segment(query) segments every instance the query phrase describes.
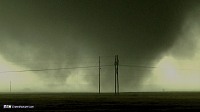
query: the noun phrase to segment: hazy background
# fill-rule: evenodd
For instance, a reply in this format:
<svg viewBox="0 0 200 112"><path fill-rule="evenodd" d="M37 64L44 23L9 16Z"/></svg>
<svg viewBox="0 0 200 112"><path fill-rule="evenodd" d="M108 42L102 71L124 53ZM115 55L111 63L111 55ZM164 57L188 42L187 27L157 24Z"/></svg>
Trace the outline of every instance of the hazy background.
<svg viewBox="0 0 200 112"><path fill-rule="evenodd" d="M113 65L113 66L102 66L101 81L103 92L109 92L114 90L114 60L114 55L119 55L120 65L130 65L128 66L119 66L120 91L143 91L182 90L200 90L200 74L199 67L200 51L199 41L200 13L199 2L194 0L0 0L0 72L0 91L3 92L9 91L9 84L11 79L13 91L21 91L32 92L36 91L67 92L94 92L98 91L98 68L90 68L89 66L98 66L98 56L101 56L102 65ZM7 71L30 70L54 68L62 68L64 67L89 67L87 68L81 68L50 71L14 72L4 72ZM133 67L135 66L147 66L145 67ZM158 67L153 69L147 67Z"/></svg>

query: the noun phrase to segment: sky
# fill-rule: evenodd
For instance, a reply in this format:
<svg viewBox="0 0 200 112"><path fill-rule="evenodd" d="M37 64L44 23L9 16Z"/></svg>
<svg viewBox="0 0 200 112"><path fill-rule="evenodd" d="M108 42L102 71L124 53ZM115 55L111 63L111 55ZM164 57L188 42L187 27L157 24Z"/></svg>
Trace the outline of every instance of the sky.
<svg viewBox="0 0 200 112"><path fill-rule="evenodd" d="M101 56L101 86L102 92L114 92L114 56L119 54L119 73L120 91L126 92L139 91L199 91L200 77L199 63L200 57L199 34L200 26L200 6L199 1L195 0L0 0L0 92L10 92L10 80L13 92L98 92L98 66L98 57ZM41 70L45 71L35 71L15 72L13 71L34 70ZM59 68L74 68L72 69L58 69ZM55 69L57 70L44 70L46 69Z"/></svg>

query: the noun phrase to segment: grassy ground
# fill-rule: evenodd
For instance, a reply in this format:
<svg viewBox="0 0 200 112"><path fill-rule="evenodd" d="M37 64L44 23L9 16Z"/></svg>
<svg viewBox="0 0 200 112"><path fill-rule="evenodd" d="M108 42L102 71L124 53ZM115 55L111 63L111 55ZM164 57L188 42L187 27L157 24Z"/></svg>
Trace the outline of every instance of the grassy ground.
<svg viewBox="0 0 200 112"><path fill-rule="evenodd" d="M0 106L1 106L0 110L7 111L13 110L16 111L85 111L108 111L112 112L113 111L140 111L144 110L145 111L156 111L189 110L196 110L196 109L200 110L200 93L198 92L143 92L134 93L120 93L120 95L115 95L112 93L94 94L96 93L10 93L0 93ZM3 105L24 105L24 106L28 105L32 105L35 107L32 109L3 109Z"/></svg>

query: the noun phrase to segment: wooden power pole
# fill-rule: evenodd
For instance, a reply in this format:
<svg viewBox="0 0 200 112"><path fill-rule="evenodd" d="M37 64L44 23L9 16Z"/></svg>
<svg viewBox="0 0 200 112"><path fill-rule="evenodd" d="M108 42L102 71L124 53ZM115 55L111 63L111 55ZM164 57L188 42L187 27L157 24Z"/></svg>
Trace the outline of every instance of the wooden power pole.
<svg viewBox="0 0 200 112"><path fill-rule="evenodd" d="M11 91L11 80L10 82L10 93Z"/></svg>
<svg viewBox="0 0 200 112"><path fill-rule="evenodd" d="M116 75L117 79L117 92L119 95L119 83L118 70L119 63L118 54L116 58L118 59L116 59L117 63L116 68L116 73L117 77Z"/></svg>
<svg viewBox="0 0 200 112"><path fill-rule="evenodd" d="M101 87L100 89L101 83L101 79L100 75L101 73L100 60L100 55L99 58L99 95L101 92Z"/></svg>
<svg viewBox="0 0 200 112"><path fill-rule="evenodd" d="M114 62L115 68L115 94L119 94L119 83L118 72L118 68L119 62L118 55L115 55L115 64Z"/></svg>
<svg viewBox="0 0 200 112"><path fill-rule="evenodd" d="M114 61L115 69L115 85L114 83L115 87L115 95L116 93L116 54L115 56L115 63Z"/></svg>

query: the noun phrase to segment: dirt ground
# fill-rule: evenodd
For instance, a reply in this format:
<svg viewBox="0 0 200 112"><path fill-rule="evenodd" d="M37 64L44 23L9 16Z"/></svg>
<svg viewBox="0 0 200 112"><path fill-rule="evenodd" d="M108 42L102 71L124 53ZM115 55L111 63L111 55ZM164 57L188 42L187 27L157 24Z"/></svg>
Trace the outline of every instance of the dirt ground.
<svg viewBox="0 0 200 112"><path fill-rule="evenodd" d="M200 92L135 92L133 93L121 93L118 95L111 93L104 93L100 94L94 93L0 93L0 107L1 105L0 111L27 111L69 111L81 112L90 111L90 112L97 111L107 111L111 112L116 111L135 111L133 112L142 111L171 111L200 110ZM18 106L28 106L33 108L4 108L5 105Z"/></svg>

